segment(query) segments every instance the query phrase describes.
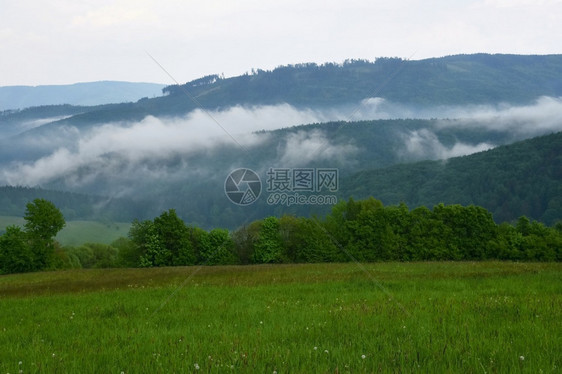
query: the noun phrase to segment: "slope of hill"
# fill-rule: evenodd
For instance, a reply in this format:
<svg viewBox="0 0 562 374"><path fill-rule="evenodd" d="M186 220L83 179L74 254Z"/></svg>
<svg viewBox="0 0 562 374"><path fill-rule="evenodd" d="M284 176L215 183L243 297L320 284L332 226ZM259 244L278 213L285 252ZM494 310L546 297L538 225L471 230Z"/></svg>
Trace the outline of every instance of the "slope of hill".
<svg viewBox="0 0 562 374"><path fill-rule="evenodd" d="M402 201L412 207L421 205L432 206L441 202L446 203L472 204L482 206L491 211L498 222L515 220L518 216L525 215L551 225L562 218L562 132L519 142L468 156L453 158L443 161L430 161L392 166L387 168L360 172L342 181L342 187L340 193L342 197L352 196L358 198L373 196L387 204L397 204Z"/></svg>
<svg viewBox="0 0 562 374"><path fill-rule="evenodd" d="M11 109L21 109L31 107L53 105L68 104L80 106L88 106L111 103L116 103L136 101L144 97L149 97L160 96L165 85L152 83L142 83L107 81L101 81L97 82L79 83L69 85L20 86L8 86L0 87L0 111Z"/></svg>

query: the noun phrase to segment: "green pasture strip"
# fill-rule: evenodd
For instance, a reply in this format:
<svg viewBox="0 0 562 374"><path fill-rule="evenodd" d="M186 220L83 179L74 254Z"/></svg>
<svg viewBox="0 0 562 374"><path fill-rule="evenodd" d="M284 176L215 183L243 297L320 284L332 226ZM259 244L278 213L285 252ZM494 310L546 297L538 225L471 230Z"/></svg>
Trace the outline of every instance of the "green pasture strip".
<svg viewBox="0 0 562 374"><path fill-rule="evenodd" d="M407 372L558 372L562 363L558 352L562 342L562 264L484 262L480 263L409 263L284 265L139 269L83 270L0 276L0 372L48 373L53 372L78 373L200 372L320 373Z"/></svg>

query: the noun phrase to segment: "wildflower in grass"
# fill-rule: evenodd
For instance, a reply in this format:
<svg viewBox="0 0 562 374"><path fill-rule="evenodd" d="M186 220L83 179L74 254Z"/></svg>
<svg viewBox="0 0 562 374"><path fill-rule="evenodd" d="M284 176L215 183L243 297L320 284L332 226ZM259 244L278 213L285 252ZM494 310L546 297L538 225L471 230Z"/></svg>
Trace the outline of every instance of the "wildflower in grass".
<svg viewBox="0 0 562 374"><path fill-rule="evenodd" d="M327 350L325 350L324 353L328 354L330 352Z"/></svg>
<svg viewBox="0 0 562 374"><path fill-rule="evenodd" d="M525 360L525 357L521 355L519 358L522 362L523 361Z"/></svg>
<svg viewBox="0 0 562 374"><path fill-rule="evenodd" d="M195 370L199 370L200 368L200 367L196 362L194 365Z"/></svg>
<svg viewBox="0 0 562 374"><path fill-rule="evenodd" d="M55 356L55 353L52 353L52 357L55 358L56 354Z"/></svg>
<svg viewBox="0 0 562 374"><path fill-rule="evenodd" d="M360 358L365 359L366 357L366 355L364 354L360 356L362 357Z"/></svg>
<svg viewBox="0 0 562 374"><path fill-rule="evenodd" d="M316 350L319 348L315 346L313 349Z"/></svg>
<svg viewBox="0 0 562 374"><path fill-rule="evenodd" d="M18 361L20 362L17 364L21 366L22 365L22 361Z"/></svg>

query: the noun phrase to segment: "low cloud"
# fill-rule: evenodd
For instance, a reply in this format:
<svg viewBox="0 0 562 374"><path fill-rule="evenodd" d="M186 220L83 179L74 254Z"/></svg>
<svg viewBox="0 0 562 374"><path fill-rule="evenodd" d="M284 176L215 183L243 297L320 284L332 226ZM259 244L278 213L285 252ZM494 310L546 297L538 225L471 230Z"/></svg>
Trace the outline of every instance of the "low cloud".
<svg viewBox="0 0 562 374"><path fill-rule="evenodd" d="M495 106L486 105L451 108L444 110L443 116L435 118L449 118L454 119L449 121L442 121L438 122L438 127L478 127L494 131L509 131L521 136L533 136L553 132L562 131L562 97L548 97L544 96L539 98L533 103L528 105L516 106L505 104L499 104Z"/></svg>
<svg viewBox="0 0 562 374"><path fill-rule="evenodd" d="M497 144L485 139L472 144L466 140L444 145L436 134L445 128L481 129L509 134L515 140L562 130L562 98L542 97L529 105L515 106L505 104L489 105L415 107L391 102L381 98L368 98L358 104L326 109L300 109L287 104L249 107L238 106L208 112L196 110L181 118L157 118L149 116L139 122L101 124L88 130L72 126L48 126L28 132L4 150L4 164L0 164L0 184L36 186L62 180L66 186L80 186L92 183L98 179L124 181L143 178L157 180L193 173L204 175L209 172L203 160L218 150L237 149L251 159L253 147L265 144L271 135L260 130L271 130L303 124L342 120L361 120L407 118L436 119L426 128L401 134L403 147L397 150L404 160L441 159L469 154L492 148ZM288 167L302 166L314 160L349 162L359 150L352 144L336 143L325 132L318 130L299 130L288 133L274 145L278 163ZM225 164L237 160L224 160Z"/></svg>
<svg viewBox="0 0 562 374"><path fill-rule="evenodd" d="M61 179L68 185L83 185L91 182L99 176L121 178L129 174L157 178L169 177L170 169L166 166L172 159L176 169L198 170L197 160L192 158L229 147L245 152L267 140L269 135L259 130L271 130L306 123L322 122L330 119L328 115L309 109L297 109L287 104L272 106L246 107L236 106L223 110L208 112L196 110L181 118L157 118L149 116L137 123L114 123L104 124L87 131L72 127L57 127L53 133L40 135L36 137L27 136L22 147L36 148L38 140L45 147L44 138L51 136L62 140L44 156L30 161L18 160L0 170L0 183L35 186ZM340 157L348 148L333 148L322 133L316 132L307 136L288 136L281 158L286 161L305 157L303 151L316 146L325 146L319 157ZM61 131L73 136L61 136Z"/></svg>
<svg viewBox="0 0 562 374"><path fill-rule="evenodd" d="M562 131L562 98L541 97L529 105L515 106L506 104L490 105L473 105L461 107L434 107L431 118L436 119L433 125L428 128L409 132L402 135L405 147L396 151L405 159L443 159L471 154L493 148L497 145L492 142L469 143L458 141L450 146L444 145L439 139L435 132L447 129L470 130L480 129L487 132L503 133L508 140L515 141L556 132ZM424 112L429 115L432 111L427 107Z"/></svg>
<svg viewBox="0 0 562 374"><path fill-rule="evenodd" d="M427 129L421 129L409 133L403 136L405 147L405 152L400 152L409 158L420 159L444 159L471 154L494 148L494 145L490 143L480 143L473 145L460 142L456 142L453 146L449 147L442 144L435 133Z"/></svg>
<svg viewBox="0 0 562 374"><path fill-rule="evenodd" d="M279 153L279 163L285 167L296 167L306 165L313 161L326 161L333 160L343 162L359 150L352 144L332 144L323 132L319 130L311 131L300 131L288 134L283 145L280 146Z"/></svg>

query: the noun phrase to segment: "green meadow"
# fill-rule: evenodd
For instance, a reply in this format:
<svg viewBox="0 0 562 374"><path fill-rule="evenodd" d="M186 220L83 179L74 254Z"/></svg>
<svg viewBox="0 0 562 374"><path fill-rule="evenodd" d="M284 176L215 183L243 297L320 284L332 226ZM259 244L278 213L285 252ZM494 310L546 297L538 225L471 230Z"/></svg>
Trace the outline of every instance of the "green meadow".
<svg viewBox="0 0 562 374"><path fill-rule="evenodd" d="M562 263L462 262L433 262L429 263L318 264L73 270L0 276L0 373L343 373L402 372L499 373L511 372L548 373L560 372L562 365Z"/></svg>
<svg viewBox="0 0 562 374"><path fill-rule="evenodd" d="M109 245L115 240L121 237L126 237L131 226L131 223L113 222L81 221L67 221L65 227L60 231L55 239L65 246L78 246L87 243L99 243Z"/></svg>
<svg viewBox="0 0 562 374"><path fill-rule="evenodd" d="M64 246L79 246L85 243L93 243L110 244L120 237L126 237L131 226L131 223L117 222L81 221L67 221L65 227L56 235L56 240ZM22 217L8 216L0 216L0 232L4 230L7 226L14 225L24 227L25 221Z"/></svg>

